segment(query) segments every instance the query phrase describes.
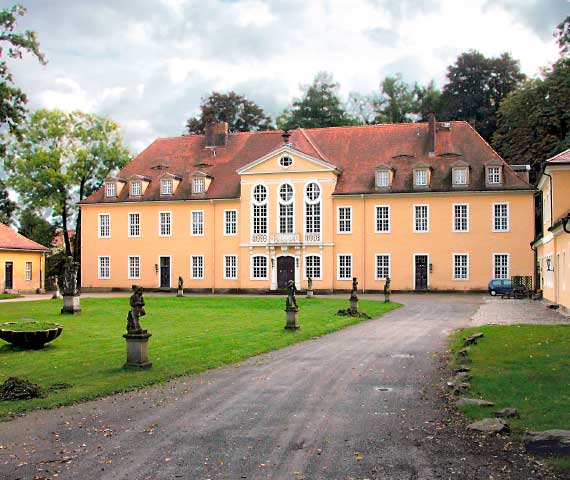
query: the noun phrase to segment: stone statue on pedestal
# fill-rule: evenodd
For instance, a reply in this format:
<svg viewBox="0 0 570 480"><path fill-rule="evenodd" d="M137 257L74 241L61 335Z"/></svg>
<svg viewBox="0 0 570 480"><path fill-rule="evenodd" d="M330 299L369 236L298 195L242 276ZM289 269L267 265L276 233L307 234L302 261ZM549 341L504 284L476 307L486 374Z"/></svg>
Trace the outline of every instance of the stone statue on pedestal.
<svg viewBox="0 0 570 480"><path fill-rule="evenodd" d="M143 296L143 288L133 285L134 292L130 298L130 303L131 309L128 314L127 321L127 332L130 334L137 334L146 333L146 331L141 328L139 319L146 314L144 307L145 304Z"/></svg>
<svg viewBox="0 0 570 480"><path fill-rule="evenodd" d="M389 275L386 279L384 287L384 291L385 303L386 303L390 302L391 286L391 281Z"/></svg>
<svg viewBox="0 0 570 480"><path fill-rule="evenodd" d="M81 312L80 303L80 291L77 285L77 276L80 266L79 262L74 262L73 257L69 256L65 260L63 268L63 307L60 312L63 314L76 314Z"/></svg>
<svg viewBox="0 0 570 480"><path fill-rule="evenodd" d="M123 368L147 369L153 365L148 361L148 340L151 335L147 330L143 330L140 324L140 318L146 314L144 307L143 288L135 285L132 286L133 292L129 301L131 308L127 317L127 334L122 336L126 339L127 349L127 360Z"/></svg>
<svg viewBox="0 0 570 480"><path fill-rule="evenodd" d="M54 292L52 296L52 299L57 299L61 298L61 296L59 284L59 279L57 275L54 275L50 277L50 281Z"/></svg>
<svg viewBox="0 0 570 480"><path fill-rule="evenodd" d="M182 297L183 295L183 284L184 282L182 277L180 275L178 278L178 288L177 295L178 297Z"/></svg>
<svg viewBox="0 0 570 480"><path fill-rule="evenodd" d="M313 296L313 281L311 277L308 277L308 281L307 288L306 297L308 298L312 298Z"/></svg>
<svg viewBox="0 0 570 480"><path fill-rule="evenodd" d="M285 329L295 330L300 328L297 322L298 314L299 309L296 300L295 291L296 293L297 289L293 280L289 280L287 284L287 289L288 295L287 295L285 312L286 312L287 321Z"/></svg>

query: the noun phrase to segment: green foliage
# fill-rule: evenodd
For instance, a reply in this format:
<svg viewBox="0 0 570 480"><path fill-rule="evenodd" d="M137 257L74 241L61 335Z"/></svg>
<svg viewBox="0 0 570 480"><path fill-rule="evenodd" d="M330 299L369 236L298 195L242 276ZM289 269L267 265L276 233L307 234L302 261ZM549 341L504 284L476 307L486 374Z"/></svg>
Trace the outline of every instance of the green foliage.
<svg viewBox="0 0 570 480"><path fill-rule="evenodd" d="M14 212L16 209L16 203L9 199L9 194L7 190L4 182L0 179L0 223L3 223L7 225L11 224Z"/></svg>
<svg viewBox="0 0 570 480"><path fill-rule="evenodd" d="M518 61L513 59L508 53L503 53L498 57L488 58L476 51L471 50L460 55L454 65L448 67L448 83L444 86L441 98L441 114L445 120L467 120L486 140L490 140L496 127L496 113L502 100L519 87L525 79L525 75L520 72L520 66Z"/></svg>
<svg viewBox="0 0 570 480"><path fill-rule="evenodd" d="M19 233L36 242L46 247L50 248L57 232L56 227L35 212L29 209L25 209L19 213Z"/></svg>
<svg viewBox="0 0 570 480"><path fill-rule="evenodd" d="M373 104L376 114L375 123L407 123L413 121L413 115L417 110L418 105L414 89L404 82L400 74L386 77L382 82L380 96L375 99Z"/></svg>
<svg viewBox="0 0 570 480"><path fill-rule="evenodd" d="M566 56L570 55L570 14L558 25L554 34L559 46L560 50L561 56Z"/></svg>
<svg viewBox="0 0 570 480"><path fill-rule="evenodd" d="M56 275L61 279L63 272L63 267L67 258L67 254L63 251L46 257L45 266L46 271L45 273L46 283L45 281L46 288L52 288L50 277Z"/></svg>
<svg viewBox="0 0 570 480"><path fill-rule="evenodd" d="M13 82L13 78L4 55L12 59L21 59L25 51L36 57L40 63L46 64L45 56L40 52L39 43L35 32L29 30L22 32L15 31L18 17L25 15L26 9L21 5L16 5L0 10L0 126L7 125L10 131L15 132L17 127L24 121L26 112L25 107L27 100L26 96Z"/></svg>
<svg viewBox="0 0 570 480"><path fill-rule="evenodd" d="M62 324L64 328L63 334L43 349L35 351L21 350L2 342L0 346L0 370L10 375L23 377L49 390L51 385L67 383L72 384L71 388L53 391L47 398L16 402L0 402L0 418L8 413L72 403L81 400L133 389L182 375L192 374L231 363L334 331L359 322L357 318L336 316L337 309L346 307L346 300L317 298L311 299L298 298L301 330L293 332L284 330L285 320L283 297L162 297L150 296L145 299L147 315L141 318L142 327L151 331L150 358L154 365L149 371L131 372L122 369L125 359L125 342L122 336L125 330L129 302L128 298L81 298L81 316L62 316L59 312L62 303L52 300L1 304L0 314L5 321L13 321L23 317ZM398 304L373 301L360 301L360 307L374 318L398 307Z"/></svg>
<svg viewBox="0 0 570 480"><path fill-rule="evenodd" d="M271 124L271 118L265 115L264 110L254 102L249 100L243 96L232 91L227 94L223 94L218 92L212 92L209 97L202 100L200 116L188 119L186 126L188 134L203 134L207 124L216 121L224 121L228 122L230 131L239 132L268 130L273 128Z"/></svg>
<svg viewBox="0 0 570 480"><path fill-rule="evenodd" d="M441 91L435 86L435 82L432 80L425 87L415 84L414 89L414 94L416 98L416 105L415 112L418 117L419 121L427 121L430 113L434 113L437 119L440 115L441 106Z"/></svg>
<svg viewBox="0 0 570 480"><path fill-rule="evenodd" d="M552 68L544 72L544 78L526 82L520 90L514 93L503 101L497 113L497 128L493 138L493 145L502 156L510 163L525 163L531 165L535 174L540 171L540 164L548 158L570 147L570 59L560 59Z"/></svg>
<svg viewBox="0 0 570 480"><path fill-rule="evenodd" d="M312 84L303 86L302 88L304 92L302 98L296 98L293 102L291 108L285 110L277 119L277 126L282 129L307 128L320 128L351 125L359 124L359 121L347 113L338 95L339 84L334 81L331 74L324 72L319 72L315 77Z"/></svg>

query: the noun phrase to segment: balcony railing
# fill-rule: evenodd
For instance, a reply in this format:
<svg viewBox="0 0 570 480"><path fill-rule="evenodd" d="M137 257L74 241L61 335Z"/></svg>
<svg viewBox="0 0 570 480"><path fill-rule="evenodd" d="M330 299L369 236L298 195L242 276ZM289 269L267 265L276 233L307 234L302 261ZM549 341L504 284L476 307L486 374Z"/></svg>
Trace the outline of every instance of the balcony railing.
<svg viewBox="0 0 570 480"><path fill-rule="evenodd" d="M299 234L293 233L275 233L270 235L269 243L274 244L299 244Z"/></svg>
<svg viewBox="0 0 570 480"><path fill-rule="evenodd" d="M297 233L276 233L268 234L265 233L261 234L252 234L251 240L252 244L261 244L284 245L299 244L300 242L301 235ZM322 241L322 237L321 233L307 233L302 237L305 244L320 244Z"/></svg>

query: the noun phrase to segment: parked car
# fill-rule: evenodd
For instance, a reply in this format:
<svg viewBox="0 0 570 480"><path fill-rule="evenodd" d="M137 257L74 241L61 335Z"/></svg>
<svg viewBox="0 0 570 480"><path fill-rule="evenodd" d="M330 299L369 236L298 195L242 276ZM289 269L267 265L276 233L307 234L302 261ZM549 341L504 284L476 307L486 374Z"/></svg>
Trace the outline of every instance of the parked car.
<svg viewBox="0 0 570 480"><path fill-rule="evenodd" d="M502 295L513 291L513 282L509 279L493 279L489 282L488 289L489 294L493 296L498 295Z"/></svg>

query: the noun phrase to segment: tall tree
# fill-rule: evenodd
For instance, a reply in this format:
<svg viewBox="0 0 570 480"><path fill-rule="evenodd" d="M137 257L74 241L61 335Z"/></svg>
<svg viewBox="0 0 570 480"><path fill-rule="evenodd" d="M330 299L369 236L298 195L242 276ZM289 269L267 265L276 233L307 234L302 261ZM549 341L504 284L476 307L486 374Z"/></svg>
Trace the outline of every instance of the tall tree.
<svg viewBox="0 0 570 480"><path fill-rule="evenodd" d="M11 224L14 212L16 209L16 203L10 200L8 191L4 182L0 178L0 222L8 225Z"/></svg>
<svg viewBox="0 0 570 480"><path fill-rule="evenodd" d="M513 59L507 52L495 58L488 58L476 51L471 50L460 55L454 65L448 67L448 83L444 86L441 99L442 105L442 114L445 120L467 120L485 139L490 140L496 127L496 113L502 100L510 93L520 86L526 77L520 70L519 62Z"/></svg>
<svg viewBox="0 0 570 480"><path fill-rule="evenodd" d="M427 121L429 113L434 113L438 117L440 116L441 102L441 91L435 86L435 82L432 80L425 87L415 83L414 90L414 94L416 98L416 112L419 121Z"/></svg>
<svg viewBox="0 0 570 480"><path fill-rule="evenodd" d="M188 119L186 124L187 134L203 134L208 123L215 121L224 121L228 122L230 131L240 132L265 130L272 129L272 119L264 113L263 109L254 102L247 99L247 98L232 91L227 94L216 92L212 92L208 97L203 99L200 108L201 112L199 116Z"/></svg>
<svg viewBox="0 0 570 480"><path fill-rule="evenodd" d="M76 202L84 198L101 185L105 176L126 164L129 158L128 150L123 144L118 125L109 119L95 115L80 112L66 113L62 111L41 109L33 113L20 130L20 139L10 136L5 164L10 175L9 183L19 194L25 206L33 209L46 208L50 209L53 217L62 227L67 256L72 254L68 227L74 215L76 219L76 246L74 253L76 260L80 259L80 217L77 213Z"/></svg>
<svg viewBox="0 0 570 480"><path fill-rule="evenodd" d="M277 119L277 126L282 129L307 128L318 128L351 125L357 124L359 122L347 113L338 94L339 84L334 81L331 74L326 72L319 72L315 77L312 84L303 86L303 97L294 99L291 107L283 112Z"/></svg>
<svg viewBox="0 0 570 480"><path fill-rule="evenodd" d="M25 15L26 9L21 4L0 10L0 127L6 125L14 133L18 125L23 122L26 114L25 106L28 97L14 83L13 76L8 66L6 58L17 59L21 58L26 51L36 57L40 63L46 64L45 56L40 52L39 43L35 32L28 30L21 32L16 31L18 17Z"/></svg>
<svg viewBox="0 0 570 480"><path fill-rule="evenodd" d="M346 103L346 108L347 114L353 118L356 124L365 125L373 124L376 114L374 107L374 103L375 99L374 95L368 95L357 92L351 92Z"/></svg>
<svg viewBox="0 0 570 480"><path fill-rule="evenodd" d="M570 14L558 25L555 31L554 35L559 45L560 51L562 57L570 55Z"/></svg>
<svg viewBox="0 0 570 480"><path fill-rule="evenodd" d="M24 209L19 216L19 233L36 242L46 247L50 248L57 232L56 227L50 223L40 215L30 209Z"/></svg>
<svg viewBox="0 0 570 480"><path fill-rule="evenodd" d="M376 113L375 123L405 123L412 122L418 106L414 89L404 82L400 74L393 76L388 76L382 81L380 94L374 101L374 109Z"/></svg>

